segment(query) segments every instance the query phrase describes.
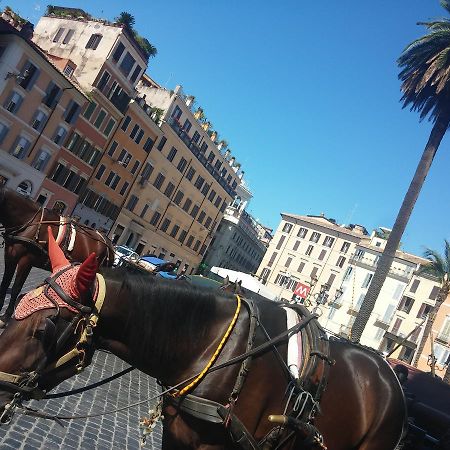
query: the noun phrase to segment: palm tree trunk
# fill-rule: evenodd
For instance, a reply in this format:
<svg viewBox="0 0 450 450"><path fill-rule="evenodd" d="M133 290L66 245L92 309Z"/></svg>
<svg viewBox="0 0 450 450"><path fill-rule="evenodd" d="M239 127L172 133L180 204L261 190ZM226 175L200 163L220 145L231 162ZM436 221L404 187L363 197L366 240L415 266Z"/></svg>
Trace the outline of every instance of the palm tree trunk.
<svg viewBox="0 0 450 450"><path fill-rule="evenodd" d="M351 335L352 340L359 341L371 314L395 256L395 254L421 189L423 185L441 141L448 127L450 120L450 112L446 111L444 114L438 117L431 131L430 136L408 190L405 196L394 225L379 261L370 285L367 292L352 328Z"/></svg>
<svg viewBox="0 0 450 450"><path fill-rule="evenodd" d="M437 297L435 306L432 309L428 315L427 321L423 332L421 340L416 350L416 351L413 363L414 366L417 367L421 355L424 349L426 343L430 336L432 329L434 323L437 315L437 313L445 298L441 296L441 292L440 291Z"/></svg>

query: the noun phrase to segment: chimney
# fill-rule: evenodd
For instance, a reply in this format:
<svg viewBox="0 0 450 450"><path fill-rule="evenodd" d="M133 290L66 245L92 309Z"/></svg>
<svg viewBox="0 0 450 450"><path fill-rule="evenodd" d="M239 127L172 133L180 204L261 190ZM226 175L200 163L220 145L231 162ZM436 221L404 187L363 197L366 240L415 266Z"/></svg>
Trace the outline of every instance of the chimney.
<svg viewBox="0 0 450 450"><path fill-rule="evenodd" d="M190 108L193 104L195 100L195 97L191 95L186 97L186 106Z"/></svg>

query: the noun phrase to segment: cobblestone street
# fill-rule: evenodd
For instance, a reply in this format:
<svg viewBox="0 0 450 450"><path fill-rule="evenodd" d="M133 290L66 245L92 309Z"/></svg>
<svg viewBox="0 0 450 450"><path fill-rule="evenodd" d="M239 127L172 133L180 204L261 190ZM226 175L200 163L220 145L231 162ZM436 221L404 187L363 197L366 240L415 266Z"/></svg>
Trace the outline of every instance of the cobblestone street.
<svg viewBox="0 0 450 450"><path fill-rule="evenodd" d="M117 449L139 449L139 418L146 415L149 407L154 405L154 400L150 405L146 403L118 413L87 419L64 421L64 428L52 421L16 414L11 425L0 427L0 449L100 449L104 450ZM155 380L136 370L135 370L105 385L78 395L58 399L29 402L29 406L52 414L67 415L93 414L125 406L153 396L158 392ZM52 392L64 391L85 386L105 378L129 366L113 355L103 352L97 352L91 365L81 374L61 384ZM23 290L28 290L43 280L47 273L41 270L33 269ZM148 437L145 449L160 449L161 437L161 430L158 426L152 436ZM0 249L0 277L4 270L3 249Z"/></svg>

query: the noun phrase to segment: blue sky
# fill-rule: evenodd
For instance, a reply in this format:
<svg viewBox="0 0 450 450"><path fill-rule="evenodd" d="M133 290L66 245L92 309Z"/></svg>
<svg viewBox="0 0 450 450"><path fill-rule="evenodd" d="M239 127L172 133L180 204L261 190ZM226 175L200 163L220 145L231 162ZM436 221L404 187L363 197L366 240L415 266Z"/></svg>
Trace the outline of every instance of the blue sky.
<svg viewBox="0 0 450 450"><path fill-rule="evenodd" d="M288 0L279 3L251 0L136 1L99 0L92 2L59 0L57 4L82 8L94 16L112 19L124 10L134 15L138 32L148 38L158 49L158 55L150 63L148 73L162 85L169 88L181 83L186 93L194 95L219 134L229 142L232 152L242 164L246 180L254 196L248 210L265 225L276 228L280 220L280 212L299 214L324 214L342 223L361 223L370 230L379 226L391 227L432 128L429 122L420 122L416 113L402 110L396 60L406 45L426 32L417 22L445 15L437 0L379 0L375 3L352 0L327 2ZM446 182L450 165L449 139L445 136L402 240L405 251L422 254L425 246L442 251L445 239L450 239L449 225L450 214L446 201L450 189ZM25 0L0 0L0 7L8 5L35 24L45 11L48 2Z"/></svg>

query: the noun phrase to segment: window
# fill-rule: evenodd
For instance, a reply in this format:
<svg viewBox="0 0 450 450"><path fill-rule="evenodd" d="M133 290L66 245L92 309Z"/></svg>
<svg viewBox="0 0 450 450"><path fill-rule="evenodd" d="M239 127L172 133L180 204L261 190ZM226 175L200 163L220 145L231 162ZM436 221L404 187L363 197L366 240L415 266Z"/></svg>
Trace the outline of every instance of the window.
<svg viewBox="0 0 450 450"><path fill-rule="evenodd" d="M112 142L107 154L111 157L115 154L114 153L118 146L118 143L115 141Z"/></svg>
<svg viewBox="0 0 450 450"><path fill-rule="evenodd" d="M210 188L210 185L206 183L205 183L201 191L201 192L205 197L208 193Z"/></svg>
<svg viewBox="0 0 450 450"><path fill-rule="evenodd" d="M126 116L126 117L123 122L121 126L121 130L126 131L131 121L131 117L130 116Z"/></svg>
<svg viewBox="0 0 450 450"><path fill-rule="evenodd" d="M426 318L429 312L431 311L432 307L431 305L423 303L421 306L417 315L417 318L421 318L422 319Z"/></svg>
<svg viewBox="0 0 450 450"><path fill-rule="evenodd" d="M326 250L322 249L318 257L319 260L323 260L326 254Z"/></svg>
<svg viewBox="0 0 450 450"><path fill-rule="evenodd" d="M166 232L169 227L169 226L171 222L168 218L165 218L163 222L162 223L161 228L160 226L161 231Z"/></svg>
<svg viewBox="0 0 450 450"><path fill-rule="evenodd" d="M19 84L22 88L29 91L31 90L39 75L39 69L35 65L28 61L24 66L21 71L21 78Z"/></svg>
<svg viewBox="0 0 450 450"><path fill-rule="evenodd" d="M43 100L43 103L50 108L54 108L59 100L62 94L62 90L59 86L52 82L50 82L46 89L46 94Z"/></svg>
<svg viewBox="0 0 450 450"><path fill-rule="evenodd" d="M365 278L361 286L363 288L367 288L369 285L373 277L373 274L371 273L367 273L369 274L366 274Z"/></svg>
<svg viewBox="0 0 450 450"><path fill-rule="evenodd" d="M298 250L299 244L300 246L300 241L297 240L294 244L293 248L293 252L294 251Z"/></svg>
<svg viewBox="0 0 450 450"><path fill-rule="evenodd" d="M166 187L165 192L164 190L164 195L166 195L169 199L172 194L173 194L175 187L175 185L173 183L169 182Z"/></svg>
<svg viewBox="0 0 450 450"><path fill-rule="evenodd" d="M135 174L135 173L139 167L140 165L140 161L136 160L133 165L132 169L131 170L131 174Z"/></svg>
<svg viewBox="0 0 450 450"><path fill-rule="evenodd" d="M187 232L184 230L182 230L179 236L178 241L181 243L183 243L187 235Z"/></svg>
<svg viewBox="0 0 450 450"><path fill-rule="evenodd" d="M118 62L125 49L125 47L123 43L119 43L116 49L113 54L113 60L116 62Z"/></svg>
<svg viewBox="0 0 450 450"><path fill-rule="evenodd" d="M176 238L176 236L180 228L178 225L174 225L171 232L170 231L170 236L174 238Z"/></svg>
<svg viewBox="0 0 450 450"><path fill-rule="evenodd" d="M89 102L83 114L84 117L88 120L89 120L97 106L98 105L94 102Z"/></svg>
<svg viewBox="0 0 450 450"><path fill-rule="evenodd" d="M363 259L365 252L361 249L357 249L359 250L356 250L354 257L354 259L359 261L359 260Z"/></svg>
<svg viewBox="0 0 450 450"><path fill-rule="evenodd" d="M175 196L173 200L175 204L180 205L181 202L184 196L184 193L182 191L178 191Z"/></svg>
<svg viewBox="0 0 450 450"><path fill-rule="evenodd" d="M97 84L97 88L101 91L103 92L103 91L111 77L111 75L106 71L104 71L102 75Z"/></svg>
<svg viewBox="0 0 450 450"><path fill-rule="evenodd" d="M195 130L192 140L193 142L198 143L198 142L200 138L200 134L196 131Z"/></svg>
<svg viewBox="0 0 450 450"><path fill-rule="evenodd" d="M158 150L161 151L162 151L163 148L167 140L168 139L163 136L160 141L157 147Z"/></svg>
<svg viewBox="0 0 450 450"><path fill-rule="evenodd" d="M117 160L119 162L121 162L123 167L127 167L131 160L132 157L133 156L124 149L122 149Z"/></svg>
<svg viewBox="0 0 450 450"><path fill-rule="evenodd" d="M135 82L140 73L142 69L140 65L137 65L133 72L132 77L131 75L130 80L133 84Z"/></svg>
<svg viewBox="0 0 450 450"><path fill-rule="evenodd" d="M314 246L313 245L309 245L306 250L305 255L310 256L311 256L312 252L314 248Z"/></svg>
<svg viewBox="0 0 450 450"><path fill-rule="evenodd" d="M134 209L138 202L138 197L134 196L136 195L131 195L131 196L126 206L126 210L127 209L132 212L133 212Z"/></svg>
<svg viewBox="0 0 450 450"><path fill-rule="evenodd" d="M140 128L139 125L136 124L133 128L130 134L130 138L133 139L134 139L136 135Z"/></svg>
<svg viewBox="0 0 450 450"><path fill-rule="evenodd" d="M19 94L17 92L13 91L8 98L4 105L5 109L12 113L17 113L22 103L23 99L23 97Z"/></svg>
<svg viewBox="0 0 450 450"><path fill-rule="evenodd" d="M198 251L198 247L199 248L201 243L200 240L197 240L193 248L194 251Z"/></svg>
<svg viewBox="0 0 450 450"><path fill-rule="evenodd" d="M203 177L199 175L198 176L194 184L194 185L197 189L201 190L202 187L205 181Z"/></svg>
<svg viewBox="0 0 450 450"><path fill-rule="evenodd" d="M341 268L342 268L346 260L346 258L342 256L339 256L338 260L337 261L336 266L340 267Z"/></svg>
<svg viewBox="0 0 450 450"><path fill-rule="evenodd" d="M41 131L44 127L46 123L47 119L47 115L42 111L38 110L35 115L33 119L31 124L32 128L38 131Z"/></svg>
<svg viewBox="0 0 450 450"><path fill-rule="evenodd" d="M22 136L18 136L20 137L17 137L15 142L12 147L10 153L15 157L19 159L22 159L26 157L28 150L30 146L30 141Z"/></svg>
<svg viewBox="0 0 450 450"><path fill-rule="evenodd" d="M275 252L271 255L270 261L269 259L268 264L269 267L272 266L273 262L275 261L276 257L278 254L279 253Z"/></svg>
<svg viewBox="0 0 450 450"><path fill-rule="evenodd" d="M128 77L135 63L135 60L129 52L127 52L121 63L119 67L121 71L125 76L126 77Z"/></svg>
<svg viewBox="0 0 450 450"><path fill-rule="evenodd" d="M144 130L142 129L141 128L137 135L135 139L136 144L139 144L141 141L144 135Z"/></svg>
<svg viewBox="0 0 450 450"><path fill-rule="evenodd" d="M323 242L323 245L327 247L331 247L332 246L335 239L333 237L327 236L326 236Z"/></svg>
<svg viewBox="0 0 450 450"><path fill-rule="evenodd" d="M103 130L104 135L109 136L115 124L116 123L114 119L111 118L108 122L106 128L105 126L104 132Z"/></svg>
<svg viewBox="0 0 450 450"><path fill-rule="evenodd" d="M51 153L49 151L45 150L40 150L37 154L32 163L32 167L39 171L43 171L51 157Z"/></svg>
<svg viewBox="0 0 450 450"><path fill-rule="evenodd" d="M350 243L348 242L344 242L342 245L340 252L346 254L348 251L350 247Z"/></svg>
<svg viewBox="0 0 450 450"><path fill-rule="evenodd" d="M196 171L191 167L190 167L186 175L186 177L189 181L193 181L192 180L194 176Z"/></svg>
<svg viewBox="0 0 450 450"><path fill-rule="evenodd" d="M182 114L182 112L179 106L177 105L176 105L171 115L175 120L179 120Z"/></svg>
<svg viewBox="0 0 450 450"><path fill-rule="evenodd" d="M74 72L75 68L72 66L68 64L67 64L64 69L63 71L64 75L65 75L69 78L71 78Z"/></svg>
<svg viewBox="0 0 450 450"><path fill-rule="evenodd" d="M157 189L160 189L165 179L165 176L161 173L159 173L156 178L153 184Z"/></svg>
<svg viewBox="0 0 450 450"><path fill-rule="evenodd" d="M122 188L121 188L119 193L120 195L124 195L129 185L129 184L126 180L123 184Z"/></svg>
<svg viewBox="0 0 450 450"><path fill-rule="evenodd" d="M0 122L0 144L2 143L7 134L9 130L9 129L7 126ZM3 184L2 182L3 180L0 176L0 186L4 185Z"/></svg>
<svg viewBox="0 0 450 450"><path fill-rule="evenodd" d="M289 268L290 265L292 261L292 257L288 257L285 263L285 267L288 268Z"/></svg>
<svg viewBox="0 0 450 450"><path fill-rule="evenodd" d="M276 247L277 250L281 249L282 246L286 237L287 236L282 235L280 238Z"/></svg>
<svg viewBox="0 0 450 450"><path fill-rule="evenodd" d="M321 234L317 232L313 232L311 236L310 241L316 243L318 242L321 235Z"/></svg>
<svg viewBox="0 0 450 450"><path fill-rule="evenodd" d="M418 287L420 283L420 280L416 279L415 279L412 284L410 290L411 293L415 293L416 292Z"/></svg>
<svg viewBox="0 0 450 450"><path fill-rule="evenodd" d="M289 233L292 229L293 225L289 223L285 223L283 227L282 231L285 232Z"/></svg>
<svg viewBox="0 0 450 450"><path fill-rule="evenodd" d="M297 272L301 273L303 270L305 266L305 262L302 261L302 263L301 261L298 267Z"/></svg>
<svg viewBox="0 0 450 450"><path fill-rule="evenodd" d="M189 210L192 203L192 200L188 198L187 198L182 208L184 211L188 212L188 210Z"/></svg>
<svg viewBox="0 0 450 450"><path fill-rule="evenodd" d="M194 237L191 235L190 235L186 243L186 246L189 247L191 246L194 240Z"/></svg>
<svg viewBox="0 0 450 450"><path fill-rule="evenodd" d="M120 180L120 176L117 174L111 171L105 181L105 185L110 187L111 189L115 190Z"/></svg>
<svg viewBox="0 0 450 450"><path fill-rule="evenodd" d="M55 43L59 42L59 41L64 33L65 32L65 28L59 28L53 39L54 44Z"/></svg>
<svg viewBox="0 0 450 450"><path fill-rule="evenodd" d="M202 223L206 215L207 214L203 211L201 211L199 216L197 220L200 224Z"/></svg>
<svg viewBox="0 0 450 450"><path fill-rule="evenodd" d="M106 167L102 164L101 164L95 176L96 179L99 180L100 180L105 171Z"/></svg>
<svg viewBox="0 0 450 450"><path fill-rule="evenodd" d="M167 159L172 162L175 157L177 153L177 149L174 147L172 147L168 154Z"/></svg>
<svg viewBox="0 0 450 450"><path fill-rule="evenodd" d="M222 198L219 196L217 196L216 200L215 200L214 205L215 207L216 205L217 209L222 201Z"/></svg>
<svg viewBox="0 0 450 450"><path fill-rule="evenodd" d="M75 101L71 100L70 101L68 105L64 114L64 119L67 123L72 124L74 123L78 116L80 110L80 106Z"/></svg>
<svg viewBox="0 0 450 450"><path fill-rule="evenodd" d="M154 143L154 140L149 137L146 141L143 147L144 150L148 153L150 152L153 147Z"/></svg>
<svg viewBox="0 0 450 450"><path fill-rule="evenodd" d="M348 267L345 272L343 277L343 281L345 281L349 279L353 271L353 268L352 267Z"/></svg>
<svg viewBox="0 0 450 450"><path fill-rule="evenodd" d="M198 205L194 205L191 211L190 215L195 219L199 211L199 207Z"/></svg>
<svg viewBox="0 0 450 450"><path fill-rule="evenodd" d="M100 34L92 34L87 43L85 48L87 49L91 49L96 50L98 46L102 39L102 35Z"/></svg>
<svg viewBox="0 0 450 450"><path fill-rule="evenodd" d="M156 211L153 215L150 221L150 224L156 226L161 216L161 214L160 213Z"/></svg>
<svg viewBox="0 0 450 450"><path fill-rule="evenodd" d="M62 42L62 44L66 44L70 42L71 39L74 34L75 30L73 29L69 29L66 34Z"/></svg>
<svg viewBox="0 0 450 450"><path fill-rule="evenodd" d="M149 205L147 204L145 204L140 214L140 217L143 218L144 218L145 215L149 207Z"/></svg>
<svg viewBox="0 0 450 450"><path fill-rule="evenodd" d="M310 274L311 279L315 278L318 271L318 267L313 267L313 268Z"/></svg>
<svg viewBox="0 0 450 450"><path fill-rule="evenodd" d="M182 174L187 165L187 161L186 159L182 157L179 162L177 166L177 168Z"/></svg>
<svg viewBox="0 0 450 450"><path fill-rule="evenodd" d="M200 151L205 154L208 148L208 146L204 141L201 145ZM225 175L227 172L224 168L224 172L222 172L222 176L226 176Z"/></svg>
<svg viewBox="0 0 450 450"><path fill-rule="evenodd" d="M433 286L433 287L430 293L429 298L431 300L435 300L438 294L440 289L439 286Z"/></svg>
<svg viewBox="0 0 450 450"><path fill-rule="evenodd" d="M107 114L106 111L102 110L100 110L99 114L98 114L96 119L94 123L94 125L97 129L101 129L100 128Z"/></svg>
<svg viewBox="0 0 450 450"><path fill-rule="evenodd" d="M187 119L186 119L183 126L183 129L187 134L190 130L192 125L190 121Z"/></svg>
<svg viewBox="0 0 450 450"><path fill-rule="evenodd" d="M209 201L213 202L214 198L216 194L216 192L213 188L213 191L212 189L209 195L208 198Z"/></svg>
<svg viewBox="0 0 450 450"><path fill-rule="evenodd" d="M410 297L404 296L401 301L397 310L405 312L408 314L409 314L411 310L415 300Z"/></svg>
<svg viewBox="0 0 450 450"><path fill-rule="evenodd" d="M148 180L152 173L154 169L151 163L147 162L144 167L144 168L141 173L141 181L145 181Z"/></svg>

